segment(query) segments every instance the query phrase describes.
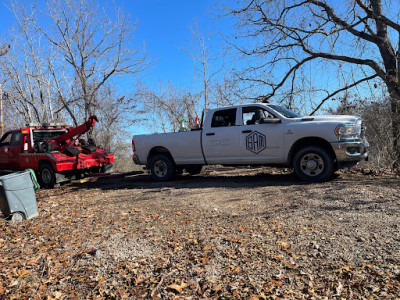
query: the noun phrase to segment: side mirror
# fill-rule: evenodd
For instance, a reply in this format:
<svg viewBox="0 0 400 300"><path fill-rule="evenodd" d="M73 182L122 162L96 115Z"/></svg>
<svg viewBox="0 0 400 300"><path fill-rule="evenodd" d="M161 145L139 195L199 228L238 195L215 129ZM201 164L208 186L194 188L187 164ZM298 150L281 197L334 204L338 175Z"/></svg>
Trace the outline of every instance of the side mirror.
<svg viewBox="0 0 400 300"><path fill-rule="evenodd" d="M261 118L260 120L260 124L275 123L281 123L281 120L278 118Z"/></svg>

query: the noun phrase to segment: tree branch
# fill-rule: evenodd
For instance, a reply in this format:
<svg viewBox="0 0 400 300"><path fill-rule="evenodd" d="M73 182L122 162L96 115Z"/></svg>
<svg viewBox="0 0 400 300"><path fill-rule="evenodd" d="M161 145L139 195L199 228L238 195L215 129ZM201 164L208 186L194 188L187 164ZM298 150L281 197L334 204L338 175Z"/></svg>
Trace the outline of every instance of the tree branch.
<svg viewBox="0 0 400 300"><path fill-rule="evenodd" d="M334 96L339 93L349 89L358 85L363 82L371 80L377 77L379 75L375 74L374 75L361 79L343 88L339 89L325 97L325 98L321 100L320 104L311 112L310 116L314 115L322 106L326 101Z"/></svg>

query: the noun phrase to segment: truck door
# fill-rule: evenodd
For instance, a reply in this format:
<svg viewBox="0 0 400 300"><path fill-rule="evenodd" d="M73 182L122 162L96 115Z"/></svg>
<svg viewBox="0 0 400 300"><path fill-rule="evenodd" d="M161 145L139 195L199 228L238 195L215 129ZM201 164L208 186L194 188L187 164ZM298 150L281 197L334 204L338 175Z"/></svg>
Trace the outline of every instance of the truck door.
<svg viewBox="0 0 400 300"><path fill-rule="evenodd" d="M19 156L22 151L22 136L21 131L14 131L9 145L8 157L11 170L12 169L20 169L20 158Z"/></svg>
<svg viewBox="0 0 400 300"><path fill-rule="evenodd" d="M266 109L259 106L243 106L241 115L242 126L240 126L240 143L241 155L246 163L252 164L275 163L284 163L286 160L284 145L284 130L285 126L278 117L274 115Z"/></svg>
<svg viewBox="0 0 400 300"><path fill-rule="evenodd" d="M4 134L0 140L0 168L3 169L11 169L10 165L9 164L9 148L13 132L8 132Z"/></svg>
<svg viewBox="0 0 400 300"><path fill-rule="evenodd" d="M203 134L202 138L203 142L203 151L207 162L211 164L217 163L218 164L231 164L240 163L239 133L239 127L237 123L237 108L232 108L228 109L223 109L215 111L213 114L210 127L203 129Z"/></svg>

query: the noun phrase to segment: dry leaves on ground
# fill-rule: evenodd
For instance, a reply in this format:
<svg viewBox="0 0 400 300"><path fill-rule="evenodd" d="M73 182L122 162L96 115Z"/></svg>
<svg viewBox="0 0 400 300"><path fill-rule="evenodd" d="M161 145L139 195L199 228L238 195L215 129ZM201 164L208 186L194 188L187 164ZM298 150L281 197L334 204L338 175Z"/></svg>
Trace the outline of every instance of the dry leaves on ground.
<svg viewBox="0 0 400 300"><path fill-rule="evenodd" d="M207 169L202 176L182 176L169 183L156 183L144 175L82 185L69 185L37 192L39 217L16 224L0 220L0 299L72 299L89 298L133 299L218 298L266 299L285 298L399 298L400 290L399 178L395 175L369 174L343 172L331 182L320 184L306 184L298 182L291 174L265 168L232 169L220 167Z"/></svg>

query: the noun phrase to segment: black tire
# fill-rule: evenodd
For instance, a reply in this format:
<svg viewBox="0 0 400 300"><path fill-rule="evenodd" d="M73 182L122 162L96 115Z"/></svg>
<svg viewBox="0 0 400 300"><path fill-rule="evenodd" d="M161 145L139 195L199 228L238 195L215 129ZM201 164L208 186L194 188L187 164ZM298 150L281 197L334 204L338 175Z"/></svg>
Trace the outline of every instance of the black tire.
<svg viewBox="0 0 400 300"><path fill-rule="evenodd" d="M151 174L154 179L158 181L167 181L172 178L175 174L175 165L172 159L169 155L161 154L157 154L159 155L154 156L151 161L150 164L150 168Z"/></svg>
<svg viewBox="0 0 400 300"><path fill-rule="evenodd" d="M191 175L195 175L200 174L202 170L202 166L195 166L197 167L192 167L186 168L186 171Z"/></svg>
<svg viewBox="0 0 400 300"><path fill-rule="evenodd" d="M321 147L317 146L307 146L300 149L295 155L293 160L293 164L294 170L297 176L301 179L305 181L312 182L323 182L329 180L332 176L334 172L334 160L332 156L328 151Z"/></svg>
<svg viewBox="0 0 400 300"><path fill-rule="evenodd" d="M41 187L42 188L46 189L53 188L55 184L56 179L55 178L55 172L51 164L47 163L40 164L37 174L38 176L38 181Z"/></svg>

